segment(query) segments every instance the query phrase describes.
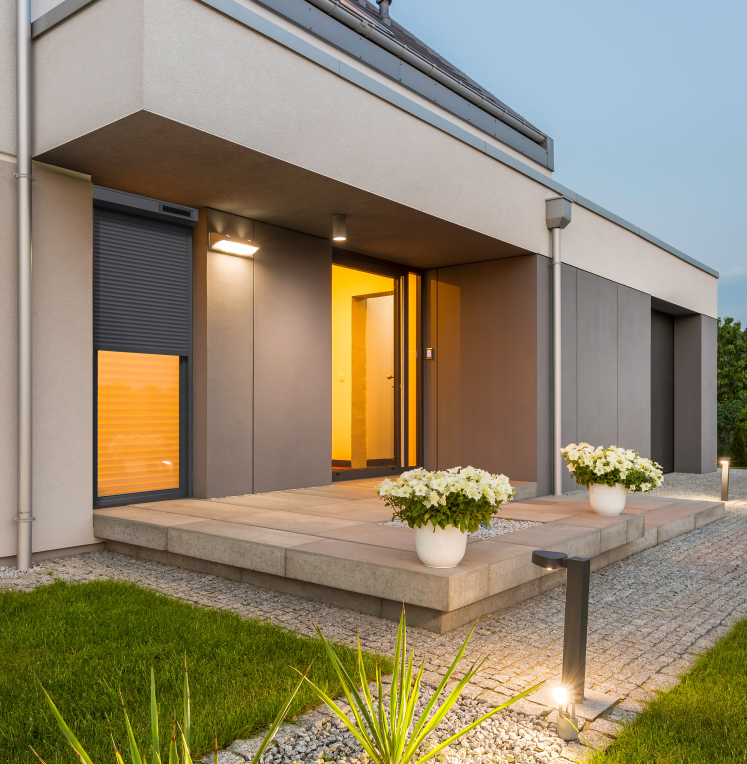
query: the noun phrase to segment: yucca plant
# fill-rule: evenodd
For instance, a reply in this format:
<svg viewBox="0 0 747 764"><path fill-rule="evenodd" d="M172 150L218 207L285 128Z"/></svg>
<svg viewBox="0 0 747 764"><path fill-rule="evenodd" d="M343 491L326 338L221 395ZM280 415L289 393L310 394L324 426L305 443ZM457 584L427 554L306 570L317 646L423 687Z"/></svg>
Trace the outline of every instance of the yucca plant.
<svg viewBox="0 0 747 764"><path fill-rule="evenodd" d="M371 695L359 638L358 643L358 682L353 681L331 644L325 638L317 624L314 625L344 690L354 721L321 689L305 677L317 695L345 725L375 764L408 764L416 758L416 764L422 764L489 718L540 687L540 683L516 696L507 702L485 714L426 753L418 751L448 713L465 687L486 661L487 657L474 663L439 705L439 701L465 652L474 631L473 627L449 668L419 717L415 719L416 706L420 695L424 664L420 665L417 675L413 675L414 649L407 658L405 611L403 607L397 635L394 665L387 710L378 664L375 678L377 697L376 703Z"/></svg>
<svg viewBox="0 0 747 764"><path fill-rule="evenodd" d="M191 706L187 666L185 655L182 724L174 721L169 742L162 755L154 671L151 667L150 715L151 724L152 764L194 764L190 750ZM308 673L308 668L287 699L262 741L251 763L256 764L265 752L287 714L292 702ZM41 684L42 689L60 729L80 761L86 764L94 764L81 744L66 723L49 695ZM123 700L122 707L125 719L131 764L147 764L148 759L144 751L141 753L135 738ZM116 764L125 764L124 760L112 738ZM32 747L31 750L40 762L46 764ZM214 763L218 761L218 749L216 740Z"/></svg>

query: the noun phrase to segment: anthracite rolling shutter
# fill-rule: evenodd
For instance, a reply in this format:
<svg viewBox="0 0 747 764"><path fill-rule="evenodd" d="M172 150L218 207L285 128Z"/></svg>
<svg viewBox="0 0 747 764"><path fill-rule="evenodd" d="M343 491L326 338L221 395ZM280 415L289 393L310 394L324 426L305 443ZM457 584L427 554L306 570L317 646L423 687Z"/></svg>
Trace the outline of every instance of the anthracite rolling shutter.
<svg viewBox="0 0 747 764"><path fill-rule="evenodd" d="M189 356L191 245L190 229L184 227L99 209L94 209L94 348L122 352L153 353Z"/></svg>

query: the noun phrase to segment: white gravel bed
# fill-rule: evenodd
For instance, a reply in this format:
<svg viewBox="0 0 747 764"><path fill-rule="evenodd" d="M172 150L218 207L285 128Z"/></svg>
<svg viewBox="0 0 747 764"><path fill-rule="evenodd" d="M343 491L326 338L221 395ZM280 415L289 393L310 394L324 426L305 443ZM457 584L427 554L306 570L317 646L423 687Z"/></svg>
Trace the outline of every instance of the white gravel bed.
<svg viewBox="0 0 747 764"><path fill-rule="evenodd" d="M42 566L35 564L26 571L19 571L16 567L10 566L0 566L0 579L13 578L31 573L42 571Z"/></svg>
<svg viewBox="0 0 747 764"><path fill-rule="evenodd" d="M467 760L476 764L543 764L557 759L567 744L557 736L555 724L544 718L512 712L510 708L497 714L438 754L432 761L442 764L456 764ZM273 742L271 748L261 759L261 764L323 764L330 761L339 764L366 764L370 759L341 721L318 712L312 712L294 723L283 726ZM461 698L421 748L422 754L431 750L456 732L490 710L490 705L482 701ZM260 737L247 740L237 740L219 755L219 764L239 764L250 761L257 749ZM432 693L432 689L425 687L416 708L421 712ZM207 755L202 761L213 763L212 755Z"/></svg>
<svg viewBox="0 0 747 764"><path fill-rule="evenodd" d="M491 522L490 528L485 528L481 526L475 533L468 533L469 537L485 539L525 529L542 524L538 522L498 518L494 518ZM408 527L407 523L399 520L383 521L377 524L388 525L398 527Z"/></svg>

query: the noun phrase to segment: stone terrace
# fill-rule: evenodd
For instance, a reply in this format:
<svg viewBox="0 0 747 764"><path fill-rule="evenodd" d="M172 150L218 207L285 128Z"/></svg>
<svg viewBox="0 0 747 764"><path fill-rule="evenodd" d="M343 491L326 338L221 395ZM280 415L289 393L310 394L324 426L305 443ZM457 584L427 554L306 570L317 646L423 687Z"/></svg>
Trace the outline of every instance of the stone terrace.
<svg viewBox="0 0 747 764"><path fill-rule="evenodd" d="M545 549L591 558L593 571L724 517L721 502L629 495L624 513L617 517L600 517L591 510L587 492L509 503L498 515L542 524L486 540L470 538L463 562L451 569L425 568L416 555L414 529L381 524L392 513L374 493L375 480L342 482L323 487L205 500L174 500L94 511L94 535L107 540L109 550L206 572L398 621L403 601L407 604L410 624L443 633L489 613L504 609L564 583L565 571L548 572L531 564L534 549Z"/></svg>

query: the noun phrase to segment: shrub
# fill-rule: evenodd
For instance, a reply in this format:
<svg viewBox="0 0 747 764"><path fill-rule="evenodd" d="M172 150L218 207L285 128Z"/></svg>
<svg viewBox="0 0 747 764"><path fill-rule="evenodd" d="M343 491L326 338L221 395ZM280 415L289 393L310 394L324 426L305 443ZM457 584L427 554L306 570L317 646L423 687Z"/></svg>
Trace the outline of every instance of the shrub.
<svg viewBox="0 0 747 764"><path fill-rule="evenodd" d="M720 402L717 405L717 456L722 457L728 457L730 453L730 448L738 421L745 418L747 409L747 395L735 400Z"/></svg>
<svg viewBox="0 0 747 764"><path fill-rule="evenodd" d="M747 426L744 421L740 421L735 428L734 436L732 440L729 454L731 466L744 469L747 468L747 443L745 437Z"/></svg>

